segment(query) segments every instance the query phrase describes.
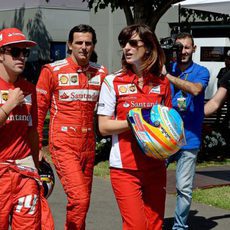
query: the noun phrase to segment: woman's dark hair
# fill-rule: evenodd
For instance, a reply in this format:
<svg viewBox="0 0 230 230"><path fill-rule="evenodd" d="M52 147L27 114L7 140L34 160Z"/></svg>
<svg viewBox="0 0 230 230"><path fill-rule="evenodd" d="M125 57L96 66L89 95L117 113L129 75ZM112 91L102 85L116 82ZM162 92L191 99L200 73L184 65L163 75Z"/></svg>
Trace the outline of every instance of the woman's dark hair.
<svg viewBox="0 0 230 230"><path fill-rule="evenodd" d="M79 25L74 27L70 30L68 38L68 43L72 43L74 38L74 33L76 32L87 33L91 33L92 35L92 41L94 45L97 43L96 33L94 29L91 26L83 24L81 24ZM68 53L72 53L71 52L68 48Z"/></svg>
<svg viewBox="0 0 230 230"><path fill-rule="evenodd" d="M165 57L163 49L162 49L154 32L152 32L150 28L146 25L142 24L136 24L125 27L122 31L121 31L118 37L118 40L121 45L122 41L124 45L133 35L134 34L138 34L140 38L144 43L144 45L146 48L145 60L142 66L141 65L141 70L145 72L149 72L153 73L157 75L160 75L164 64L165 62ZM126 62L124 55L122 57L122 66L124 70L131 69L132 69L132 66Z"/></svg>

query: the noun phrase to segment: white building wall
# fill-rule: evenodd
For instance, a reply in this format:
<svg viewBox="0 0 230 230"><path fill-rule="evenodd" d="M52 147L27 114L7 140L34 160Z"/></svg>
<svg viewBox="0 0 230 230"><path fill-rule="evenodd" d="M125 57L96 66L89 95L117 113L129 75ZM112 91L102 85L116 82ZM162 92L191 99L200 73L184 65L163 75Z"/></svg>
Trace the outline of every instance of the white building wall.
<svg viewBox="0 0 230 230"><path fill-rule="evenodd" d="M217 78L216 78L220 69L225 66L224 62L208 61L210 62L205 61L201 61L201 47L219 47L217 46L226 47L230 47L230 38L195 38L194 41L196 45L196 51L193 56L194 63L195 62L205 67L209 70L210 74L210 78L208 86L206 89L205 95L206 99L210 99L213 96L217 89Z"/></svg>
<svg viewBox="0 0 230 230"><path fill-rule="evenodd" d="M12 10L0 11L0 26L9 27L14 23L15 15L18 15L19 10L21 9L21 16L18 16L18 27L22 29L25 34L27 34L27 25L29 21L33 21L38 10L41 10L41 22L47 32L48 32L50 41L62 42L66 42L68 38L68 34L71 28L79 24L89 24L94 28L97 34L97 40L96 51L98 55L98 63L101 63L107 67L110 72L116 71L120 69L121 64L120 62L122 53L117 40L119 33L122 28L126 26L126 19L123 10L117 10L113 12L108 8L99 11L95 14L93 9L89 11L85 9L81 10L76 10L56 8L47 8L42 7L38 8L30 8L22 10L23 8ZM167 37L170 33L168 22L177 22L177 9L171 9L162 17L157 26L156 31L158 38ZM41 39L38 40L42 47L46 47L46 52L49 48L49 44L42 44L48 42ZM38 52L34 50L32 58L34 60Z"/></svg>
<svg viewBox="0 0 230 230"><path fill-rule="evenodd" d="M103 64L108 68L109 72L117 71L120 67L121 54L121 50L117 39L118 35L121 30L126 24L125 16L122 10L118 10L112 13L110 8L106 8L108 9L101 10L95 14L93 10L90 13L90 23L95 30L96 30L98 42L96 46L96 51L98 55L98 62Z"/></svg>
<svg viewBox="0 0 230 230"><path fill-rule="evenodd" d="M90 22L90 18L89 11L82 11L66 9L42 9L43 19L44 24L47 26L47 30L48 30L51 36L53 41L59 41L63 42L68 40L68 35L70 30L75 26L79 24L89 24Z"/></svg>
<svg viewBox="0 0 230 230"><path fill-rule="evenodd" d="M156 28L155 32L159 40L162 38L164 38L170 36L170 32L171 32L169 25L167 24L170 23L178 22L178 11L177 7L171 7L161 18L158 23Z"/></svg>
<svg viewBox="0 0 230 230"><path fill-rule="evenodd" d="M65 9L52 9L40 8L42 13L41 17L42 22L51 36L53 41L67 41L69 30L76 25L81 24L89 24L90 18L89 11L84 11ZM17 18L22 20L17 24L27 36L27 24L30 20L34 20L35 14L38 12L39 8L28 9L24 9L24 14L21 7L21 17L18 16ZM14 10L0 11L0 23L1 21L0 27L9 27L13 26L14 20L16 14L18 15L19 10Z"/></svg>

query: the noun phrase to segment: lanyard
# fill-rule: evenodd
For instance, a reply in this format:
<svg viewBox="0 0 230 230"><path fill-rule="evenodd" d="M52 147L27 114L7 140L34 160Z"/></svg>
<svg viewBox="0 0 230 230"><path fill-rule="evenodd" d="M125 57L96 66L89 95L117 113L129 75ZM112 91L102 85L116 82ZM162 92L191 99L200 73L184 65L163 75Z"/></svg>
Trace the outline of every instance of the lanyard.
<svg viewBox="0 0 230 230"><path fill-rule="evenodd" d="M181 74L186 76L185 77L185 78L181 80L187 80L188 76L188 73L184 74L185 73ZM177 76L181 79L181 76L182 75Z"/></svg>
<svg viewBox="0 0 230 230"><path fill-rule="evenodd" d="M180 90L180 98L182 98L186 97L186 93L184 91ZM185 78L181 80L186 80L184 81L186 81L188 77L188 73L184 74L185 73L181 74L186 76L184 77ZM180 79L181 79L181 75L178 76Z"/></svg>

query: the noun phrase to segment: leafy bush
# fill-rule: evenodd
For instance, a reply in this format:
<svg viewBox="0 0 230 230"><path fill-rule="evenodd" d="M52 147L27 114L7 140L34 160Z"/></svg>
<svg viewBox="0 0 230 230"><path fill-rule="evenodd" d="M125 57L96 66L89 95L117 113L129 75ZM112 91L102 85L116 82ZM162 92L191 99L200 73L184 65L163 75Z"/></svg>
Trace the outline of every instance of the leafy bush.
<svg viewBox="0 0 230 230"><path fill-rule="evenodd" d="M229 129L228 127L224 127L220 125L204 125L203 129L202 140L202 144L201 149L198 155L198 160L199 162L208 161L213 161L211 160L218 161L222 161L225 159L230 157L230 147L229 140L230 142L229 133Z"/></svg>
<svg viewBox="0 0 230 230"><path fill-rule="evenodd" d="M204 146L206 148L210 149L218 147L222 147L226 146L226 142L225 138L223 138L222 134L219 132L212 131L210 134L211 135L206 135L203 140Z"/></svg>
<svg viewBox="0 0 230 230"><path fill-rule="evenodd" d="M111 138L110 136L104 137L96 136L96 149L95 164L96 164L102 161L106 161L110 158L109 157L111 146Z"/></svg>

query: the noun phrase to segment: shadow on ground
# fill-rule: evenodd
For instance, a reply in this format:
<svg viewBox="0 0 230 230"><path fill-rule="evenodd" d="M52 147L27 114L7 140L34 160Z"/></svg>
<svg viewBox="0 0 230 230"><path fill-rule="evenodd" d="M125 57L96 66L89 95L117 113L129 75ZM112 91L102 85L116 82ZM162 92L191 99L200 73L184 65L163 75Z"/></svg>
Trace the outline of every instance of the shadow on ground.
<svg viewBox="0 0 230 230"><path fill-rule="evenodd" d="M230 181L230 173L228 173L225 171L196 171L196 174L198 174L206 176L215 178L227 181Z"/></svg>
<svg viewBox="0 0 230 230"><path fill-rule="evenodd" d="M210 218L206 218L202 216L199 216L199 211L197 210L191 210L189 213L188 225L190 226L189 229L190 230L210 230L215 228L219 224L214 220L225 219L229 219L230 217L230 213L229 215L215 216ZM169 218L165 218L164 221L164 226L163 230L171 230L173 225L173 218L171 217Z"/></svg>

